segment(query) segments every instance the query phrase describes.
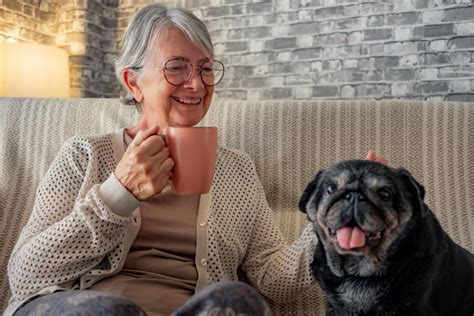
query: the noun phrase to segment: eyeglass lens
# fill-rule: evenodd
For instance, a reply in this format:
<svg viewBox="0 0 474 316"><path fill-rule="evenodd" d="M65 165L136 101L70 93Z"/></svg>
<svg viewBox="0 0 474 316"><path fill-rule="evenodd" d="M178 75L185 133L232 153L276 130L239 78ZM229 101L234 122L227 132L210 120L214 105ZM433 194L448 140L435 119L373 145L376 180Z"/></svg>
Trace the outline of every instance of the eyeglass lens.
<svg viewBox="0 0 474 316"><path fill-rule="evenodd" d="M181 85L189 81L192 75L193 69L193 65L188 61L184 59L174 59L167 61L163 68L165 75L165 77L170 84L177 85ZM203 83L208 86L213 86L219 83L223 76L224 72L224 68L223 64L219 61L212 60L202 64L200 67L196 67L200 74L202 79Z"/></svg>

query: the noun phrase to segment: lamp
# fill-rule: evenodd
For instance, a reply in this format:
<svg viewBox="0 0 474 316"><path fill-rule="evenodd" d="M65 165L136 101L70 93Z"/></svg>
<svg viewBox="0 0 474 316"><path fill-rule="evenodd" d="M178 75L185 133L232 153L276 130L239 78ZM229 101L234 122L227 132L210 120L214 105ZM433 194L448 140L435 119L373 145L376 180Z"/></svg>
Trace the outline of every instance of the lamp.
<svg viewBox="0 0 474 316"><path fill-rule="evenodd" d="M70 97L68 56L66 51L56 47L31 43L5 43L0 45L0 97L48 97L65 98Z"/></svg>

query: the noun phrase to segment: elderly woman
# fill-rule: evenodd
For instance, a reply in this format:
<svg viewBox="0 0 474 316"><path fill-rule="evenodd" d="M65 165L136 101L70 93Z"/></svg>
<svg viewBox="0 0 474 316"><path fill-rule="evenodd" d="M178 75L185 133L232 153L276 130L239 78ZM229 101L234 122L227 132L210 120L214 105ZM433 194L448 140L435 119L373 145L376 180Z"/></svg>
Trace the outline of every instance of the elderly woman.
<svg viewBox="0 0 474 316"><path fill-rule="evenodd" d="M252 162L247 155L239 151L219 148L213 186L209 195L177 195L170 188L169 181L173 166L167 147L159 133L162 128L169 126L192 126L199 123L209 109L215 85L222 79L224 70L222 63L213 59L213 47L206 27L195 15L183 9L168 9L158 3L140 9L132 19L124 35L123 50L116 63L116 74L128 93L126 100L137 105L143 115L135 126L103 135L71 138L63 147L39 186L32 214L13 251L8 268L12 297L5 314L26 315L34 312L42 315L77 314L125 315L154 315L216 313L223 311L253 315L270 313L263 297L279 302L292 299L298 292L312 286L314 282L309 269L316 238L307 228L300 239L290 246L285 243L274 222ZM238 281L243 276L252 287Z"/></svg>

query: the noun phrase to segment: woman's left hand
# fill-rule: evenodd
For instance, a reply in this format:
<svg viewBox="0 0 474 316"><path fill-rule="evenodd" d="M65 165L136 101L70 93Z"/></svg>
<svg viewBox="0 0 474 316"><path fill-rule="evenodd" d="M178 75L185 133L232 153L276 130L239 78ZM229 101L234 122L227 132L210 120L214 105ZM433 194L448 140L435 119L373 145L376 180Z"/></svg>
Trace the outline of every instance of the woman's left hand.
<svg viewBox="0 0 474 316"><path fill-rule="evenodd" d="M381 163L385 165L388 165L388 161L383 157L377 156L375 152L376 151L370 150L369 151L366 158L368 160L376 161Z"/></svg>

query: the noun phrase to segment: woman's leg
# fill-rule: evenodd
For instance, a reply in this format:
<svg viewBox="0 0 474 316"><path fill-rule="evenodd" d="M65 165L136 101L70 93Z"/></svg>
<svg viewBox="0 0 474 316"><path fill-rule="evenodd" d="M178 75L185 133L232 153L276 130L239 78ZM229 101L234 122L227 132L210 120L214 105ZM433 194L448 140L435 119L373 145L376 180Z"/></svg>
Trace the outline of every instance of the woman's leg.
<svg viewBox="0 0 474 316"><path fill-rule="evenodd" d="M194 295L181 307L172 315L176 316L203 315L271 315L270 309L265 300L254 288L243 282L229 282L216 283L207 287Z"/></svg>
<svg viewBox="0 0 474 316"><path fill-rule="evenodd" d="M16 312L14 316L39 315L49 315L54 316L58 315L77 316L81 315L122 316L136 315L145 316L146 314L141 308L132 302L120 296L114 295L107 293L89 290L70 290L57 292L36 298L27 303Z"/></svg>

